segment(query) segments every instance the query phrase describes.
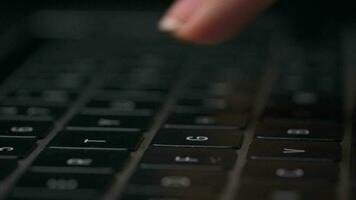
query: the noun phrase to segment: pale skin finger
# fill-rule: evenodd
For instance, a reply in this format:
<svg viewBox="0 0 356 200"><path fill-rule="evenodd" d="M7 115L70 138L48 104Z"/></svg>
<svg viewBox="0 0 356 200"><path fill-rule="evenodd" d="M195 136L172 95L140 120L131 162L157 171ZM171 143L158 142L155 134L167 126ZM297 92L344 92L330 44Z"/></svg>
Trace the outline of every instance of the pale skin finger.
<svg viewBox="0 0 356 200"><path fill-rule="evenodd" d="M178 25L169 30L164 30L170 32L175 36L183 40L198 43L217 43L225 40L237 33L244 27L253 20L254 20L257 15L274 2L276 0L204 0L200 5L191 10L189 15L188 20L180 22ZM176 13L180 13L179 7L174 7L170 9ZM174 18L174 16L166 15L165 19ZM185 0L187 7L188 1L196 1L198 0Z"/></svg>

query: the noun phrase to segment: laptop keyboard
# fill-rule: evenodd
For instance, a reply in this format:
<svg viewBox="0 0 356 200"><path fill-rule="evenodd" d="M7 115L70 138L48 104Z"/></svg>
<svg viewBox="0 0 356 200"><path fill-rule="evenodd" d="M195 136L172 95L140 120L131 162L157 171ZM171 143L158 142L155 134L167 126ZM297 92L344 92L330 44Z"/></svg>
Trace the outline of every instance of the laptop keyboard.
<svg viewBox="0 0 356 200"><path fill-rule="evenodd" d="M148 44L121 41L115 45L93 41L46 41L2 86L0 96L0 186L1 198L12 200L23 199L112 199L135 200L189 200L205 199L284 200L339 199L340 187L340 162L344 162L342 143L344 136L344 78L339 45L326 40L322 42L298 41L294 37L280 39L283 52L277 52L270 36L261 38L252 34L234 43L208 49L183 46L168 42L152 41Z"/></svg>

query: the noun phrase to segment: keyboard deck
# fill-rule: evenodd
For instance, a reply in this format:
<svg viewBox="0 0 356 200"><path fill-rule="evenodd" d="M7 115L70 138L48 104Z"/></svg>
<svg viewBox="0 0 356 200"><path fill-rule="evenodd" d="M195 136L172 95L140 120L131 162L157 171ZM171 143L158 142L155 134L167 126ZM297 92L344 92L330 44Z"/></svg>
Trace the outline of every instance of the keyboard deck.
<svg viewBox="0 0 356 200"><path fill-rule="evenodd" d="M351 149L352 79L354 61L352 57L355 42L349 31L336 39L327 35L314 40L301 40L289 33L271 34L260 34L256 30L242 36L237 41L214 47L199 48L158 39L144 42L132 39L100 40L45 40L3 84L0 91L0 199L18 200L51 199L194 200L232 199L255 200L307 200L312 199L335 200L351 199L355 168Z"/></svg>

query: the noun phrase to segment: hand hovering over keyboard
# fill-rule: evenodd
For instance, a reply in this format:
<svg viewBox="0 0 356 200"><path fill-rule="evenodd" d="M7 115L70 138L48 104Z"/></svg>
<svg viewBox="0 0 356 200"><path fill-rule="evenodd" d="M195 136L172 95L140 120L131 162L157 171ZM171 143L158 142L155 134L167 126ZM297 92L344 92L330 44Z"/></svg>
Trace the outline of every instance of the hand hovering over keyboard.
<svg viewBox="0 0 356 200"><path fill-rule="evenodd" d="M228 38L237 33L246 25L251 21L262 11L276 0L176 0L176 2L167 12L160 22L159 25L160 30L171 33L178 38L186 41L198 43L217 43L223 41Z"/></svg>

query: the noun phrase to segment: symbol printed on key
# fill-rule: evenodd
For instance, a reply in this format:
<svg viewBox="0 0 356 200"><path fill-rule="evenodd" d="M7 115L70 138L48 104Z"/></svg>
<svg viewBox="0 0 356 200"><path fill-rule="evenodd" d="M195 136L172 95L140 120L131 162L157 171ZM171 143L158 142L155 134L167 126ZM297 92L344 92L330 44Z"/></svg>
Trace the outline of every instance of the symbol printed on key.
<svg viewBox="0 0 356 200"><path fill-rule="evenodd" d="M34 131L33 127L11 127L10 130L11 132L16 133L25 133L32 132Z"/></svg>
<svg viewBox="0 0 356 200"><path fill-rule="evenodd" d="M161 179L161 184L163 187L178 188L186 188L190 186L191 185L191 181L188 177L182 176L166 176Z"/></svg>
<svg viewBox="0 0 356 200"><path fill-rule="evenodd" d="M119 126L121 124L120 120L106 119L102 118L98 120L97 124L100 126Z"/></svg>
<svg viewBox="0 0 356 200"><path fill-rule="evenodd" d="M199 142L208 141L209 138L205 136L189 136L185 138L187 139L186 140L195 142Z"/></svg>
<svg viewBox="0 0 356 200"><path fill-rule="evenodd" d="M74 158L70 158L72 159L68 159L66 163L68 164L66 165L76 165L83 166L87 166L91 165L92 161L92 159L88 159Z"/></svg>
<svg viewBox="0 0 356 200"><path fill-rule="evenodd" d="M278 177L285 178L299 178L303 176L304 174L304 170L298 168L298 169L289 170L284 168L279 168L276 170L276 174Z"/></svg>
<svg viewBox="0 0 356 200"><path fill-rule="evenodd" d="M78 182L76 180L72 179L56 179L52 178L48 180L46 184L49 189L58 190L73 190L77 188L78 186Z"/></svg>
<svg viewBox="0 0 356 200"><path fill-rule="evenodd" d="M0 152L9 152L15 150L13 147L0 147Z"/></svg>
<svg viewBox="0 0 356 200"><path fill-rule="evenodd" d="M216 120L214 118L206 116L199 116L201 117L197 117L195 120L196 123L199 124L204 124L206 125L211 124L215 124L216 122Z"/></svg>
<svg viewBox="0 0 356 200"><path fill-rule="evenodd" d="M106 140L96 140L86 139L85 138L84 143L105 143L108 141Z"/></svg>
<svg viewBox="0 0 356 200"><path fill-rule="evenodd" d="M174 160L176 161L174 162L180 162L191 163L195 163L199 162L199 159L187 156L184 157L176 156Z"/></svg>
<svg viewBox="0 0 356 200"><path fill-rule="evenodd" d="M305 153L306 151L307 150L300 149L296 149L284 148L283 150L283 154L292 154Z"/></svg>
<svg viewBox="0 0 356 200"><path fill-rule="evenodd" d="M288 135L308 135L310 134L310 130L306 129L288 129L287 132Z"/></svg>

